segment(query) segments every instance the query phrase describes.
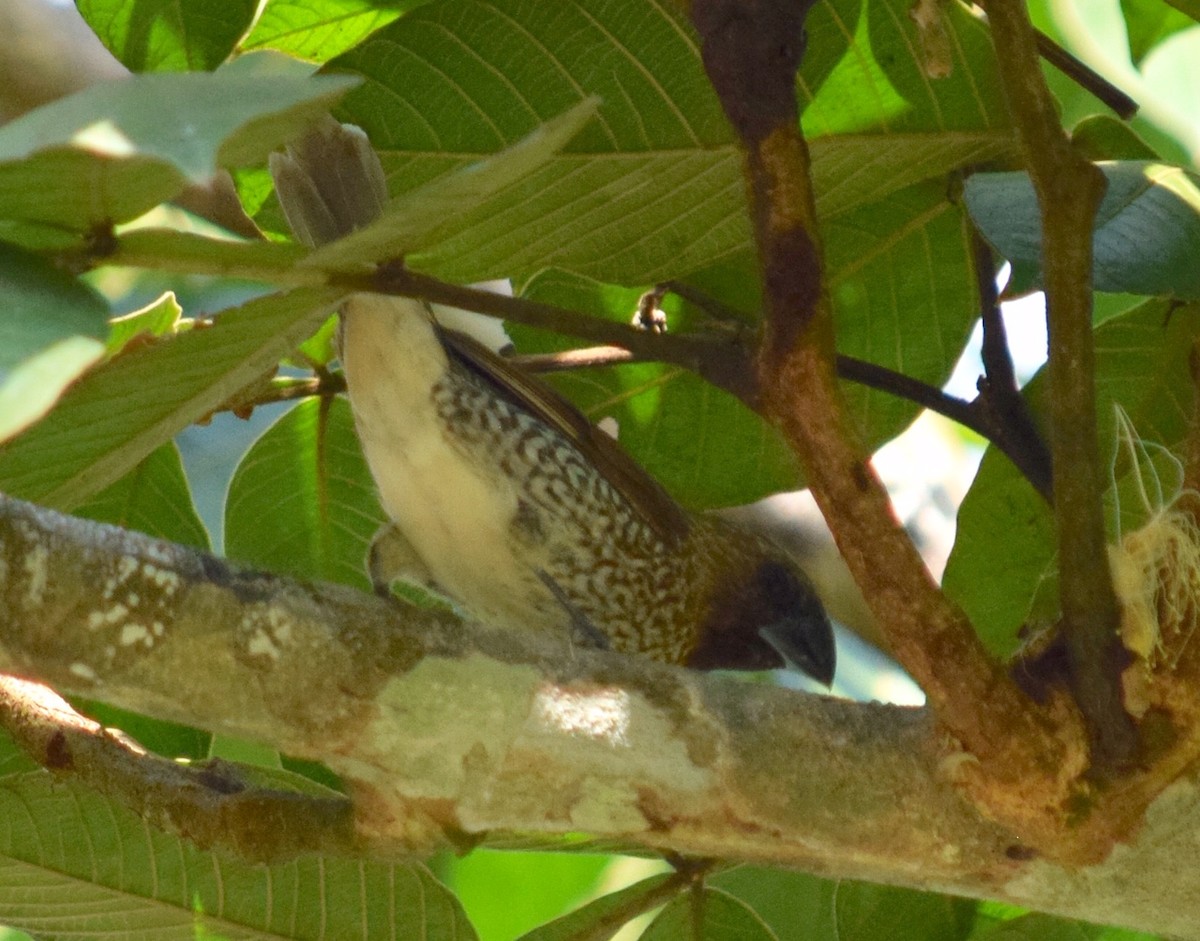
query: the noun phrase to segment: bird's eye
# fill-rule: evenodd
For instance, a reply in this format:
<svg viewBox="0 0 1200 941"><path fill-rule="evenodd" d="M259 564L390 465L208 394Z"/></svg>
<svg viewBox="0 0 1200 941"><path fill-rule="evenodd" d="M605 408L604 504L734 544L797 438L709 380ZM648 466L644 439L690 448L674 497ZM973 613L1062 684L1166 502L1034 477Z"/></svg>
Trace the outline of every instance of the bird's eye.
<svg viewBox="0 0 1200 941"><path fill-rule="evenodd" d="M768 560L761 563L758 568L757 575L758 581L764 597L781 606L786 605L796 597L798 587L797 579L787 566L772 560Z"/></svg>

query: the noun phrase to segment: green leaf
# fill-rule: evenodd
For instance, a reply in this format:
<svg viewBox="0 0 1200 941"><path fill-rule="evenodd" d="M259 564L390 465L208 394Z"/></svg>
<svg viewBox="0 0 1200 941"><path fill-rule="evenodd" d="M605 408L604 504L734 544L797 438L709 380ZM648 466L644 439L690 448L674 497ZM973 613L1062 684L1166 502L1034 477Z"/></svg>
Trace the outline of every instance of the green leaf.
<svg viewBox="0 0 1200 941"><path fill-rule="evenodd" d="M671 878L670 874L662 874L641 881L622 890L609 893L567 914L520 936L519 941L608 941L617 929L644 910L648 904L656 900L664 883Z"/></svg>
<svg viewBox="0 0 1200 941"><path fill-rule="evenodd" d="M698 901L692 893L684 893L670 902L642 935L640 941L676 941L686 938L696 941L779 941L779 937L742 901L718 889L706 887L700 891L701 896Z"/></svg>
<svg viewBox="0 0 1200 941"><path fill-rule="evenodd" d="M204 417L244 387L275 368L278 361L318 328L342 295L335 289L299 289L257 299L220 314L214 327L189 332L129 352L93 371L72 387L46 419L0 448L0 491L57 508L70 509L125 475L140 461L190 423Z"/></svg>
<svg viewBox="0 0 1200 941"><path fill-rule="evenodd" d="M258 0L76 0L77 9L112 54L133 72L208 70L215 68L228 58L238 39L252 25Z"/></svg>
<svg viewBox="0 0 1200 941"><path fill-rule="evenodd" d="M93 290L34 254L0 242L0 442L10 438L45 415L67 386L98 361L105 351L100 339L107 333L108 304Z"/></svg>
<svg viewBox="0 0 1200 941"><path fill-rule="evenodd" d="M754 911L780 939L835 937L836 926L833 919L834 902L839 883L800 872L743 865L710 877L708 884L735 896Z"/></svg>
<svg viewBox="0 0 1200 941"><path fill-rule="evenodd" d="M568 937L572 926L582 928L593 923L599 916L593 907L614 896L606 896L561 919L555 917L593 894L602 875L611 862L611 857L585 853L498 851L483 849L452 861L443 878L461 901L476 927L485 938L517 938L544 941Z"/></svg>
<svg viewBox="0 0 1200 941"><path fill-rule="evenodd" d="M13 246L0 243L0 377L23 360L57 342L75 335L102 339L107 331L108 305L95 291L38 256Z"/></svg>
<svg viewBox="0 0 1200 941"><path fill-rule="evenodd" d="M1050 509L1003 456L990 447L959 512L956 540L944 576L944 588L967 612L984 642L996 655L1007 656L1016 648L1018 630L1026 621L1048 622L1056 616L1056 601L1049 590L1055 570L1054 526ZM1200 305L1174 306L1163 300L1149 300L1127 313L1110 319L1095 330L1098 426L1101 455L1115 455L1113 406L1120 403L1139 436L1179 453L1184 438L1192 395L1188 355L1200 325ZM1043 369L1024 390L1035 414L1042 414L1045 382ZM1121 506L1144 518L1145 510L1127 495ZM1133 482L1126 467L1118 479L1115 465L1111 475L1126 487ZM1115 527L1115 514L1110 510L1110 527ZM1135 518L1123 521L1126 526L1138 524ZM1039 595L1042 600L1030 616Z"/></svg>
<svg viewBox="0 0 1200 941"><path fill-rule="evenodd" d="M680 367L651 363L571 372L548 378L594 422L610 417L617 422L619 442L682 503L693 509L744 504L767 494L791 488L800 477L794 457L777 431L741 402ZM525 287L523 296L628 323L640 292L552 271L544 274ZM569 345L560 339L509 322L507 329L522 352L562 349ZM674 320L671 329L687 330L686 321Z"/></svg>
<svg viewBox="0 0 1200 941"><path fill-rule="evenodd" d="M325 856L308 856L291 863L271 866L249 865L219 854L199 851L181 839L157 831L121 805L79 785L39 771L0 777L0 907L6 923L48 937L77 936L145 937L163 941L192 941L199 936L250 939L315 939L337 937L401 937L415 941L471 940L477 937L456 899L420 864L392 864Z"/></svg>
<svg viewBox="0 0 1200 941"><path fill-rule="evenodd" d="M109 322L109 335L105 351L111 356L119 352L136 339L147 340L168 336L178 330L182 311L173 292L168 291L150 304L140 309L113 319Z"/></svg>
<svg viewBox="0 0 1200 941"><path fill-rule="evenodd" d="M175 196L188 181L204 182L220 167L234 167L261 160L330 106L355 82L348 78L280 74L276 63L258 57L251 64L237 63L213 73L135 75L123 80L96 85L31 112L0 128L0 216L23 224L50 225L81 231L97 224L126 221Z"/></svg>
<svg viewBox="0 0 1200 941"><path fill-rule="evenodd" d="M1097 213L1094 237L1094 287L1101 291L1174 296L1186 299L1200 298L1200 267L1193 262L1200 253L1200 175L1181 168L1137 160L1100 164L1109 186ZM984 235L1008 261L1037 270L1034 283L1040 286L1041 245L1040 214L1032 184L1025 173L977 174L967 181L964 194L970 213Z"/></svg>
<svg viewBox="0 0 1200 941"><path fill-rule="evenodd" d="M493 277L528 278L552 266L607 282L634 285L684 275L750 249L740 154L701 66L696 38L673 3L612 0L547 4L530 0L450 1L416 9L327 66L363 77L364 85L348 95L338 115L367 129L383 160L394 197L515 143L550 116L594 93L603 101L599 114L567 148L535 172L448 223L436 245L407 259L411 265L450 280L470 281ZM955 7L946 7L949 34L970 59L956 60L952 78L934 83L919 79L918 42L904 0L889 0L869 26L861 21L859 0L827 0L815 7L808 21L809 45L798 85L806 109L820 213L827 221L870 205L903 188L1010 151L1011 136L993 72L986 34L977 22Z"/></svg>
<svg viewBox="0 0 1200 941"><path fill-rule="evenodd" d="M3 442L17 435L45 416L71 384L102 359L105 347L99 341L84 337L75 336L56 342L46 349L28 358L5 376L0 384L0 454L3 454Z"/></svg>
<svg viewBox="0 0 1200 941"><path fill-rule="evenodd" d="M370 590L364 563L372 536L387 521L375 494L373 481L359 448L349 404L341 397L331 400L307 399L286 413L260 437L244 456L231 482L226 502L225 545L229 558L304 578L331 580Z"/></svg>
<svg viewBox="0 0 1200 941"><path fill-rule="evenodd" d="M974 906L973 902L945 895L859 882L843 882L838 885L835 897L836 936L843 941L957 941L966 933Z"/></svg>
<svg viewBox="0 0 1200 941"><path fill-rule="evenodd" d="M893 194L876 205L841 218L828 227L826 249L831 265L840 273L831 282L839 350L940 387L947 380L976 320L978 304L972 271L969 237L960 210L949 202L940 187L926 184ZM681 368L657 363L570 372L549 380L594 421L610 416L618 422L620 443L681 502L693 509L744 504L803 484L794 455L775 428L735 399ZM613 320L628 322L641 290L602 284L559 271L547 271L524 286L522 295ZM893 396L848 383L843 386L849 410L873 448L900 432L916 415L919 407ZM717 299L740 306L757 295L758 264L747 253L699 274L688 282ZM507 329L522 352L560 350L570 345L561 339L510 323ZM695 316L668 303L670 330L682 333L696 326Z"/></svg>
<svg viewBox="0 0 1200 941"><path fill-rule="evenodd" d="M596 115L599 100L593 97L582 101L541 125L517 143L491 157L443 176L390 202L378 221L314 251L303 264L326 267L359 265L409 255L434 242L459 215L523 179L545 164Z"/></svg>
<svg viewBox="0 0 1200 941"><path fill-rule="evenodd" d="M1195 26L1200 15L1200 4L1193 0L1177 0L1177 7L1190 10L1191 16L1179 9L1174 9L1162 0L1121 0L1120 7L1125 18L1130 57L1137 66L1151 50L1163 40L1177 32Z"/></svg>
<svg viewBox="0 0 1200 941"><path fill-rule="evenodd" d="M1084 118L1072 129L1071 138L1076 150L1087 159L1095 161L1116 160L1129 160L1162 161L1161 156L1146 143L1129 124L1113 116L1105 114L1096 114Z"/></svg>
<svg viewBox="0 0 1200 941"><path fill-rule="evenodd" d="M748 866L740 866L712 877L708 882L741 899L780 939L837 937L843 941L956 941L966 934L976 903L937 894L857 882L822 879L807 874Z"/></svg>
<svg viewBox="0 0 1200 941"><path fill-rule="evenodd" d="M250 33L241 44L242 49L271 48L312 61L324 61L342 53L408 11L424 4L427 0L393 0L383 7L377 0L326 0L318 4L310 0L269 0Z"/></svg>
<svg viewBox="0 0 1200 941"><path fill-rule="evenodd" d="M170 441L158 447L126 474L74 510L74 514L207 551L212 548L209 535L194 506L190 487L176 445Z"/></svg>

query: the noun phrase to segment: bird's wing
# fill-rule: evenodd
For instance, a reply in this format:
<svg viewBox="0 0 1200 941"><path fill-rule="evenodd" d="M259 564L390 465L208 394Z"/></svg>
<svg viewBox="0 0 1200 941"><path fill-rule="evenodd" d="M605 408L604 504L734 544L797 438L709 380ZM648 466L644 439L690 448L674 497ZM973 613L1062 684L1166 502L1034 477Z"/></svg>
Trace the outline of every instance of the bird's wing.
<svg viewBox="0 0 1200 941"><path fill-rule="evenodd" d="M562 435L596 467L637 513L669 547L677 546L687 538L690 527L688 515L655 479L631 458L615 440L596 427L579 411L550 387L465 334L442 328L439 333L449 352L460 362L495 388L513 403L529 412Z"/></svg>

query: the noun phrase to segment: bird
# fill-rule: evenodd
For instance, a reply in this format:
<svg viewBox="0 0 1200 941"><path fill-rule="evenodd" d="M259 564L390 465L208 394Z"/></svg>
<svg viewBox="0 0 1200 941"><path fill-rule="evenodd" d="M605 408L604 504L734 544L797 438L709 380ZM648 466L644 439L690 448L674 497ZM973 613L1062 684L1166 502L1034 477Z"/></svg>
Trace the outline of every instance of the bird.
<svg viewBox="0 0 1200 941"><path fill-rule="evenodd" d="M429 305L418 299L359 292L346 298L339 311L338 355L359 440L389 522L374 539L367 557L371 580L382 593L398 580L436 593L476 620L505 630L547 633L577 646L610 650L703 670L798 669L828 688L833 679L837 657L831 624L816 591L797 563L769 538L711 513L687 511L613 439L546 384L469 336L439 325ZM279 202L296 239L315 248L373 223L387 206L386 181L378 157L362 129L325 117L269 160Z"/></svg>

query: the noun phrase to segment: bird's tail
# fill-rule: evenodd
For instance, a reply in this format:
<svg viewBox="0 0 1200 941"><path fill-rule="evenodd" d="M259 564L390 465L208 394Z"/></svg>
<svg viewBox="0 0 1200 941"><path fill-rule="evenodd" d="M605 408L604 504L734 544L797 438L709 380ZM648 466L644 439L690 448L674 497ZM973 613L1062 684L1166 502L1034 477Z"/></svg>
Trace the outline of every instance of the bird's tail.
<svg viewBox="0 0 1200 941"><path fill-rule="evenodd" d="M327 244L375 221L380 216L387 201L386 182L381 164L365 133L358 127L342 124L326 115L306 133L287 147L286 153L275 153L270 156L269 166L281 207L296 238L311 248Z"/></svg>

